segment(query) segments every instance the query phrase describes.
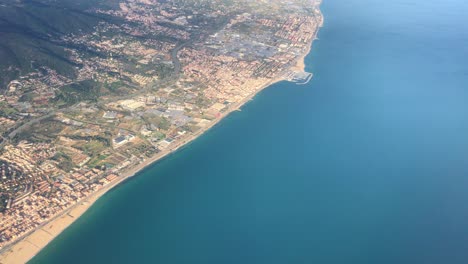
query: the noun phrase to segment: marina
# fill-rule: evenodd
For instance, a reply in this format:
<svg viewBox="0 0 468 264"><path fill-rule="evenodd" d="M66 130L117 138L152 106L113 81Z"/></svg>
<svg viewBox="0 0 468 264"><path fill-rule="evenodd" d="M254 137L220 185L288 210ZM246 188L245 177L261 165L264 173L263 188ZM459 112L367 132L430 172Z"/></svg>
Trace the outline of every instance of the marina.
<svg viewBox="0 0 468 264"><path fill-rule="evenodd" d="M286 76L286 80L290 82L296 83L298 85L304 85L308 83L312 78L313 76L313 74L308 72L302 71L290 71Z"/></svg>

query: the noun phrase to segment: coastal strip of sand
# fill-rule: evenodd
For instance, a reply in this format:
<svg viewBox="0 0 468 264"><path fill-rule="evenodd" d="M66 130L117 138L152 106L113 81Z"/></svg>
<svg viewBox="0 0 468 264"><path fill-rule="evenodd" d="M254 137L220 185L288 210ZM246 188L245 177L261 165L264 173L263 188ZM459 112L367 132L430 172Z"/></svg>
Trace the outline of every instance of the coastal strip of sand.
<svg viewBox="0 0 468 264"><path fill-rule="evenodd" d="M178 140L173 145L142 162L122 172L119 177L108 185L79 202L70 208L65 210L44 224L38 227L21 238L17 242L2 250L0 254L0 264L18 264L25 263L35 256L43 248L85 212L99 198L109 190L113 188L127 179L134 176L140 171L181 148L197 138L215 125L224 118L234 111L238 110L243 105L252 99L258 92L275 83L284 80L281 76L266 83L249 96L238 102L230 106L228 111L224 112L215 120L205 127L196 132ZM297 61L303 61L303 57Z"/></svg>
<svg viewBox="0 0 468 264"><path fill-rule="evenodd" d="M145 168L181 148L197 138L215 125L224 118L234 111L238 110L245 104L251 100L259 92L275 83L285 80L284 77L285 72L278 74L277 78L271 80L260 86L252 94L240 101L230 106L228 110L223 113L215 120L205 127L193 134L188 135L174 143L173 145L150 158L122 172L118 178L106 186L69 208L65 210L39 227L28 233L14 243L4 248L0 253L0 264L15 264L26 263L42 250L48 244L57 236L77 219L96 201L109 190L113 188ZM297 63L290 68L297 71L305 71L305 59L312 47L313 39L306 51L297 59Z"/></svg>

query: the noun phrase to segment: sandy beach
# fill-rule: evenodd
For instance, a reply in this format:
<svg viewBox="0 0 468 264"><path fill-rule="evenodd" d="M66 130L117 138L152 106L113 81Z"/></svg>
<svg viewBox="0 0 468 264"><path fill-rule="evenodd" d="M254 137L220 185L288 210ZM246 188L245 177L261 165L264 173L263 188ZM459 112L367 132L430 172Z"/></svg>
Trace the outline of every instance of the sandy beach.
<svg viewBox="0 0 468 264"><path fill-rule="evenodd" d="M21 239L1 251L0 256L0 264L18 264L27 262L64 230L85 212L95 201L109 190L131 177L135 176L138 172L168 155L173 153L179 149L197 138L215 125L224 118L234 111L239 110L241 106L251 100L257 93L275 83L284 80L281 76L266 83L246 98L241 101L230 106L228 111L225 112L219 117L207 126L194 133L182 138L166 149L141 163L121 173L120 177L90 196L68 209L64 211L46 223L27 234ZM298 60L298 68L304 65L304 56Z"/></svg>
<svg viewBox="0 0 468 264"><path fill-rule="evenodd" d="M284 73L280 73L278 77L267 82L254 91L252 94L240 101L231 105L228 110L223 113L215 120L207 126L192 134L185 136L166 149L139 164L122 172L118 178L98 191L69 208L34 230L26 234L14 243L4 248L0 253L0 264L8 264L25 263L35 256L43 248L85 212L98 199L109 190L136 174L143 169L170 154L194 140L217 124L224 118L234 111L238 110L258 93L273 84L284 80ZM291 67L293 71L305 71L305 58L313 47L311 42L304 54L298 58L295 66Z"/></svg>

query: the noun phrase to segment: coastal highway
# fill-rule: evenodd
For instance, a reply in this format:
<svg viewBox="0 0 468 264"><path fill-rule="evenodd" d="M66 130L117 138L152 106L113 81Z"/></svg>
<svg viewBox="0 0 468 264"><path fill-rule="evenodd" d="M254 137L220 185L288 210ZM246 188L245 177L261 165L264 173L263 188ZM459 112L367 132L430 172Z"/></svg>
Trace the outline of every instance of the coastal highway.
<svg viewBox="0 0 468 264"><path fill-rule="evenodd" d="M29 128L30 126L43 120L53 116L56 112L55 110L53 111L48 113L48 114L35 118L32 119L21 125L8 134L6 137L2 137L3 140L2 141L0 144L0 150L2 150L5 145L9 142L19 133L25 129Z"/></svg>

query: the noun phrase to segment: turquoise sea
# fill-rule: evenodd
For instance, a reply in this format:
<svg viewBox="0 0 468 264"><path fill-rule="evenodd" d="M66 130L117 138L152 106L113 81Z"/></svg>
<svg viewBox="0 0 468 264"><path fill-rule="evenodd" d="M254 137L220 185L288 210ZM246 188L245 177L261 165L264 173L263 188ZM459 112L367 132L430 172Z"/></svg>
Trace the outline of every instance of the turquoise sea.
<svg viewBox="0 0 468 264"><path fill-rule="evenodd" d="M192 263L279 263L367 263L371 264L418 263L456 264L468 262L468 15L468 2L458 0L325 0L322 7L326 22L307 59L307 69L315 73L314 79L303 87L281 81L260 93L239 112L235 112L189 146L152 166L105 195L86 213L33 259L30 263L160 263L169 264Z"/></svg>

